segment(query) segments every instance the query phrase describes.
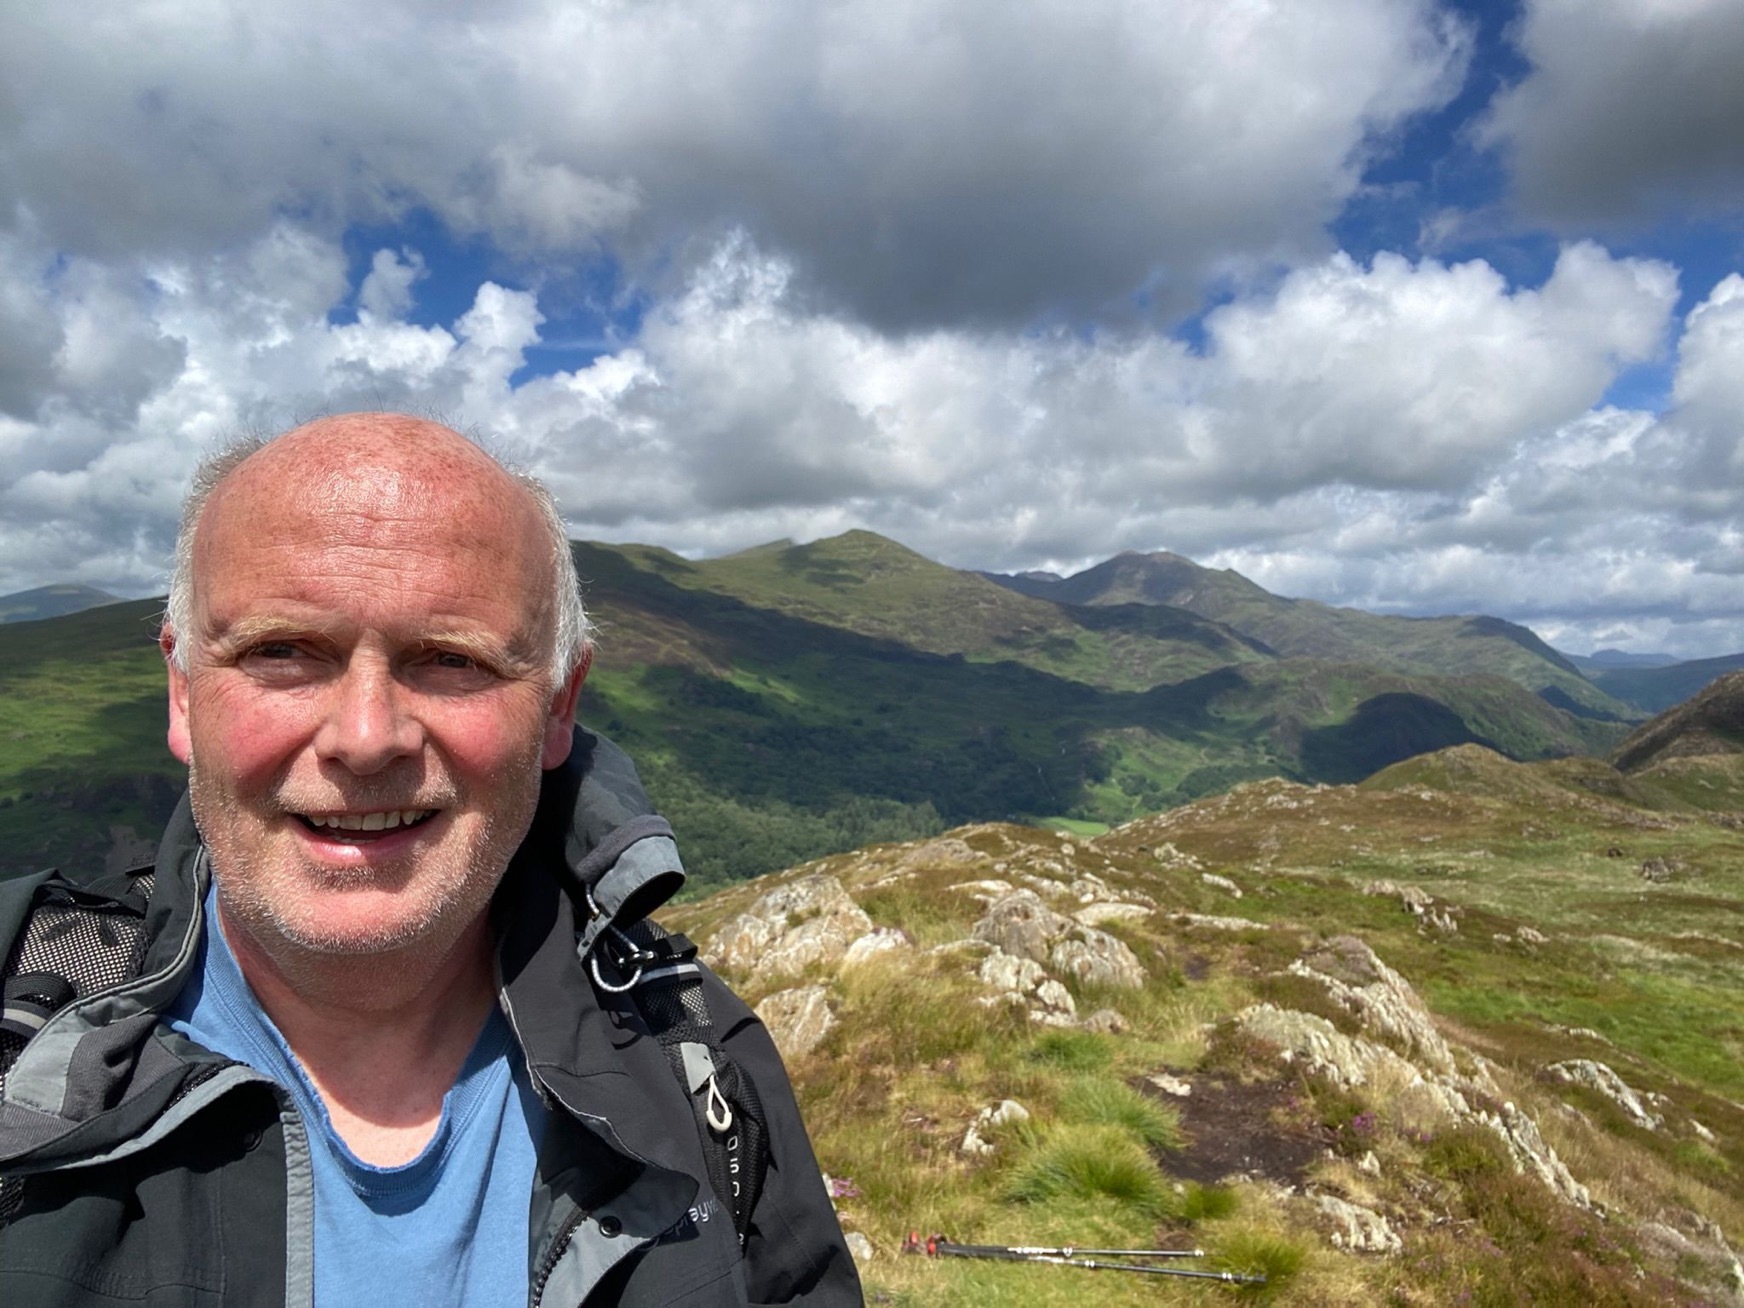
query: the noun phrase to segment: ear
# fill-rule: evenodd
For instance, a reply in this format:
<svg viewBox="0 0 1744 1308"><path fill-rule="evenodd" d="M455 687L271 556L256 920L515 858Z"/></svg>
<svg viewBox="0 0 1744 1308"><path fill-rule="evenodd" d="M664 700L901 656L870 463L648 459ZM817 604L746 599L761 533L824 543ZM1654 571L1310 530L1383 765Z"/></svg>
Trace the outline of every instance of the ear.
<svg viewBox="0 0 1744 1308"><path fill-rule="evenodd" d="M191 739L188 722L188 677L177 664L174 657L175 639L173 631L166 626L160 632L159 643L164 655L168 680L168 709L169 721L167 739L169 750L181 763L188 764L191 760Z"/></svg>
<svg viewBox="0 0 1744 1308"><path fill-rule="evenodd" d="M549 770L559 766L567 759L573 744L573 731L579 694L591 665L592 651L591 646L584 651L580 662L553 698L546 724L542 755L542 768Z"/></svg>

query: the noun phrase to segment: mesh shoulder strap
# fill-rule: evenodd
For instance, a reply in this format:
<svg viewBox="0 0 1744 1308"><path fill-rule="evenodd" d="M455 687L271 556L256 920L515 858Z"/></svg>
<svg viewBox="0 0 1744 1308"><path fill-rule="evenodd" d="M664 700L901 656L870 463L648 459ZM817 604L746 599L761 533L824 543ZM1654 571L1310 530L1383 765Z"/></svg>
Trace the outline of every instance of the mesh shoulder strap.
<svg viewBox="0 0 1744 1308"><path fill-rule="evenodd" d="M711 1186L732 1217L741 1246L747 1238L751 1216L764 1182L769 1156L765 1116L753 1080L722 1048L708 1008L695 946L682 935L670 934L646 918L623 932L634 947L640 978L629 993L664 1051L674 1074L686 1092L702 1144Z"/></svg>
<svg viewBox="0 0 1744 1308"><path fill-rule="evenodd" d="M25 1044L60 1007L136 977L144 957L144 904L150 893L150 876L136 877L132 893L123 900L90 891L53 879L38 887L29 911L0 972L4 988L4 1007L0 1014L0 1087Z"/></svg>
<svg viewBox="0 0 1744 1308"><path fill-rule="evenodd" d="M137 976L144 958L144 905L150 894L151 878L148 874L134 877L125 897L114 898L52 879L39 886L0 972L3 1002L0 1008L0 1092L25 1045L57 1011L78 1000L120 984ZM0 1226L10 1219L22 1200L22 1179L0 1177Z"/></svg>

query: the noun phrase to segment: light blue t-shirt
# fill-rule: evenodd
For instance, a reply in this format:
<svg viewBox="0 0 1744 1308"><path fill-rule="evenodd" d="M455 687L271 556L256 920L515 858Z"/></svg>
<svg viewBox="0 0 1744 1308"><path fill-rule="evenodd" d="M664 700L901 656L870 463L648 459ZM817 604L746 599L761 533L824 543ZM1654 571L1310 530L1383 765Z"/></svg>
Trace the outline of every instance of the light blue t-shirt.
<svg viewBox="0 0 1744 1308"><path fill-rule="evenodd" d="M215 893L207 894L207 930L194 975L165 1019L169 1025L214 1051L248 1065L287 1087L308 1129L315 1190L314 1273L316 1305L389 1304L463 1305L467 1308L521 1308L528 1293L529 1203L544 1112L531 1088L524 1063L503 1014L494 1008L445 1101L435 1136L417 1158L401 1166L378 1167L357 1159L334 1130L324 1104L277 1028L257 1004L217 923Z"/></svg>

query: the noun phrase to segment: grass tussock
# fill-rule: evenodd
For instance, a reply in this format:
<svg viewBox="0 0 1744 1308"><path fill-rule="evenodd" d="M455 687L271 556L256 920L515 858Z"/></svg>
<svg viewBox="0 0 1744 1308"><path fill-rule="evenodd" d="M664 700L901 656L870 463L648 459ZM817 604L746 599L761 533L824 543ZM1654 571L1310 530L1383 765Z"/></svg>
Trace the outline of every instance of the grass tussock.
<svg viewBox="0 0 1744 1308"><path fill-rule="evenodd" d="M1115 1127L1125 1132L1150 1150L1178 1149L1182 1143L1178 1114L1169 1107L1143 1095L1121 1082L1097 1078L1079 1078L1070 1083L1058 1106L1062 1120L1086 1125Z"/></svg>
<svg viewBox="0 0 1744 1308"><path fill-rule="evenodd" d="M1159 1220L1168 1214L1171 1193L1158 1168L1141 1143L1122 1127L1084 1124L1058 1126L1047 1132L1015 1167L1003 1196L1015 1203L1046 1204L1063 1197L1112 1202Z"/></svg>
<svg viewBox="0 0 1744 1308"><path fill-rule="evenodd" d="M1113 1052L1108 1038L1093 1033L1064 1029L1045 1031L1030 1044L1025 1052L1026 1061L1058 1071L1093 1072L1106 1068L1112 1060Z"/></svg>

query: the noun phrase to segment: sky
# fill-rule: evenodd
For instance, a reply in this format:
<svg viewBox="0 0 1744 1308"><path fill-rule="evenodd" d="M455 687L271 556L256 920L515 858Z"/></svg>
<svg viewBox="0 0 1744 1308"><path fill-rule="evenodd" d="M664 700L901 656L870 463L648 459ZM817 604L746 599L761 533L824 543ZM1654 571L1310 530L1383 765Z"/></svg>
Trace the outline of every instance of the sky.
<svg viewBox="0 0 1744 1308"><path fill-rule="evenodd" d="M576 537L659 544L693 557L866 527L956 568L1074 571L1123 550L1170 550L1289 595L1401 614L1487 613L1515 620L1575 654L1606 647L1700 657L1744 650L1744 22L1738 0L510 0L104 0L103 4L0 7L0 593L68 580L131 596L164 590L179 501L197 459L233 436L363 407L443 416L548 480Z"/></svg>

